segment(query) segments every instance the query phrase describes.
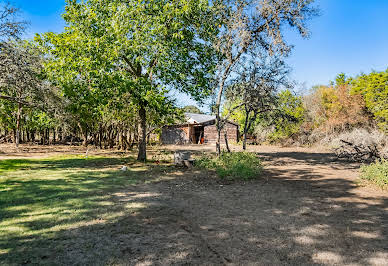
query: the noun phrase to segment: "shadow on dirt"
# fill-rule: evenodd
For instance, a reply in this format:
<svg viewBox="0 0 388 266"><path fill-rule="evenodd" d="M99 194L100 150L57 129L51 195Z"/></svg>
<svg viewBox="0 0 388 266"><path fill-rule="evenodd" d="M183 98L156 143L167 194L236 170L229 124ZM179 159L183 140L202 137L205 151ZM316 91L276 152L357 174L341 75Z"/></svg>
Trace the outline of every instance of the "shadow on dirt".
<svg viewBox="0 0 388 266"><path fill-rule="evenodd" d="M300 163L314 166L315 165L322 165L329 166L334 169L355 169L359 168L360 164L350 162L346 160L337 158L337 156L333 153L328 152L326 153L296 152L278 152L274 153L262 152L256 152L264 161L270 161L272 165L300 164Z"/></svg>

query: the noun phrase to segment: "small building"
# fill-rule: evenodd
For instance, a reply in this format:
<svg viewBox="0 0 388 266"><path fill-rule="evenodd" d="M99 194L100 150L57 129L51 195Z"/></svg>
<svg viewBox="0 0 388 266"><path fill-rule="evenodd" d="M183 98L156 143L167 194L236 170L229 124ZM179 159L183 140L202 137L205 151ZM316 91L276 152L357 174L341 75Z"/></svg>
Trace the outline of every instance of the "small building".
<svg viewBox="0 0 388 266"><path fill-rule="evenodd" d="M162 129L161 140L162 144L194 144L215 143L217 139L216 117L212 115L208 115L191 113L185 113L185 117L186 119L185 123L174 125L164 126ZM224 142L224 134L226 130L228 141L234 142L238 142L239 138L239 125L231 121L227 121L222 131L221 141Z"/></svg>

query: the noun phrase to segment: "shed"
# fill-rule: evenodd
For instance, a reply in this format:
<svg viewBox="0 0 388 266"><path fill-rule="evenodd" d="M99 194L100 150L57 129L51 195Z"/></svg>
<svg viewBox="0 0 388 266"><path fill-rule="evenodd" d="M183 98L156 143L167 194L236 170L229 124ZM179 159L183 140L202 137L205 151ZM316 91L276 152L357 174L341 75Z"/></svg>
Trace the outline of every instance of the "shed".
<svg viewBox="0 0 388 266"><path fill-rule="evenodd" d="M196 144L215 143L217 139L216 118L214 115L210 115L190 113L185 113L185 122L181 124L172 125L166 126L162 128L161 140L162 144ZM234 142L238 142L239 138L239 125L231 121L227 121L223 129L221 141L224 142L224 133L227 133L228 140Z"/></svg>

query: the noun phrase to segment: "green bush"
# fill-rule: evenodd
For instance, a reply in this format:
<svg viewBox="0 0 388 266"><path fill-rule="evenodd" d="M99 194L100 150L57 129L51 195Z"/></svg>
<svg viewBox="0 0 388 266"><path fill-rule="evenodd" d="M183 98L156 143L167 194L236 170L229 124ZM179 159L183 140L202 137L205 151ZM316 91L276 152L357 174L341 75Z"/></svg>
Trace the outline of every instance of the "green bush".
<svg viewBox="0 0 388 266"><path fill-rule="evenodd" d="M260 160L254 153L241 152L225 153L222 153L220 157L216 157L214 158L206 156L202 157L196 161L196 166L200 168L205 168L211 170L215 170L220 178L235 179L245 179L243 180L251 179L257 177L261 174L262 170L262 165Z"/></svg>
<svg viewBox="0 0 388 266"><path fill-rule="evenodd" d="M364 179L371 181L375 183L381 187L387 187L388 183L388 160L384 159L380 159L382 160L378 160L374 163L369 165L365 165L361 167L361 178Z"/></svg>

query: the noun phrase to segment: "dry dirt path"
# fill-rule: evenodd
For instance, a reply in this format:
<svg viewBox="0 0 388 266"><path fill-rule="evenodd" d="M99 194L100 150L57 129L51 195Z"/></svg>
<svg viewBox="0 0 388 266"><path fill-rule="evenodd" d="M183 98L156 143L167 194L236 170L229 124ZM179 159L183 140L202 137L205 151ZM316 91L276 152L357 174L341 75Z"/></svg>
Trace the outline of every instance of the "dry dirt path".
<svg viewBox="0 0 388 266"><path fill-rule="evenodd" d="M371 186L363 187L354 182L358 175L357 166L345 163L337 162L331 153L307 149L295 149L267 147L254 147L260 156L265 159L266 169L263 179L246 182L224 182L202 177L197 173L186 172L172 180L150 185L143 187L150 197L151 207L139 215L146 223L146 229L131 250L138 251L115 262L119 264L148 265L186 264L231 265L388 265L388 193Z"/></svg>

